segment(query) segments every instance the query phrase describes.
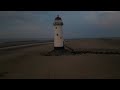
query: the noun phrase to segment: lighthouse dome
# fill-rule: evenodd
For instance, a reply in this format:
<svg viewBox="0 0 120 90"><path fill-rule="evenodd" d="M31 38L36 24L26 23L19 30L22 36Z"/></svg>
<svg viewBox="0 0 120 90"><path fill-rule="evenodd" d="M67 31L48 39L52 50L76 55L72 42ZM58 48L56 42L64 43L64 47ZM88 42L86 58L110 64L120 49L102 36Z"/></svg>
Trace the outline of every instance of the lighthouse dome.
<svg viewBox="0 0 120 90"><path fill-rule="evenodd" d="M56 17L54 22L53 25L63 25L63 23L61 17L60 18L58 14L57 17Z"/></svg>
<svg viewBox="0 0 120 90"><path fill-rule="evenodd" d="M56 20L62 20L61 17L60 18L58 14L56 18L54 19Z"/></svg>

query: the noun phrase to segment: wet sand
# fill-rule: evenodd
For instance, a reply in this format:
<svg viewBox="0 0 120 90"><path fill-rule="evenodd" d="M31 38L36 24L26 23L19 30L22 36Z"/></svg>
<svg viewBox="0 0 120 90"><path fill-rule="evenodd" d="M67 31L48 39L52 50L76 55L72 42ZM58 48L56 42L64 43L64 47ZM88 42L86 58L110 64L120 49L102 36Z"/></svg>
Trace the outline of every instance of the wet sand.
<svg viewBox="0 0 120 90"><path fill-rule="evenodd" d="M0 79L119 79L120 77L120 55L96 54L85 54L74 56L41 56L41 53L45 53L50 51L53 50L53 44L45 44L47 45L42 45L25 48L18 49L9 51L1 51L0 56ZM82 48L106 48L119 49L120 47L120 43L117 41L112 42L114 41L95 40L72 40L64 43L70 47L75 49Z"/></svg>

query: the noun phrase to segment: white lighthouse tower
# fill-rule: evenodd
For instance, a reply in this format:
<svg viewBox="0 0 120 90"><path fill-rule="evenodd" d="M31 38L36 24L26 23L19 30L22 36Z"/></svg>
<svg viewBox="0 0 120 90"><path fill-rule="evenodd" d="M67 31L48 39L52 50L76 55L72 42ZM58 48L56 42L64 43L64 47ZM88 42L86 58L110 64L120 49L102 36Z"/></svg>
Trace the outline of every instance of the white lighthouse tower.
<svg viewBox="0 0 120 90"><path fill-rule="evenodd" d="M55 19L54 24L53 22L54 28L54 49L57 50L64 49L64 45L63 32L62 28L63 24L61 17L60 18L58 14L57 17Z"/></svg>

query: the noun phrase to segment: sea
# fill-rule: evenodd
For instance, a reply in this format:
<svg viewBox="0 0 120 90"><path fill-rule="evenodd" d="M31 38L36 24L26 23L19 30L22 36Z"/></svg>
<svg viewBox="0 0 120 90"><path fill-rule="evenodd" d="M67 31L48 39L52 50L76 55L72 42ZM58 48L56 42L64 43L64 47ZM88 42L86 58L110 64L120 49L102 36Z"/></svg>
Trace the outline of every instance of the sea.
<svg viewBox="0 0 120 90"><path fill-rule="evenodd" d="M53 39L48 39L44 38L38 39L25 39L27 38L22 39L18 39L14 38L15 39L0 39L0 48L5 47L11 46L22 45L29 44L38 43L49 42L53 42Z"/></svg>

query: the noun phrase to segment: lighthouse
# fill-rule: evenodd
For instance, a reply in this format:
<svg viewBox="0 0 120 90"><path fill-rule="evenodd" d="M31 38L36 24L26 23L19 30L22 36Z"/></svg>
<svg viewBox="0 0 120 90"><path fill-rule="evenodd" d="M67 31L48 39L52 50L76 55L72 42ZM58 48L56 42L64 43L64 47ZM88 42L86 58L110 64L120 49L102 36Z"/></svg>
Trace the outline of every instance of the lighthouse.
<svg viewBox="0 0 120 90"><path fill-rule="evenodd" d="M64 45L63 32L63 27L62 29L63 23L61 17L60 18L58 14L57 17L55 19L53 24L54 28L54 50L60 50L64 49Z"/></svg>

